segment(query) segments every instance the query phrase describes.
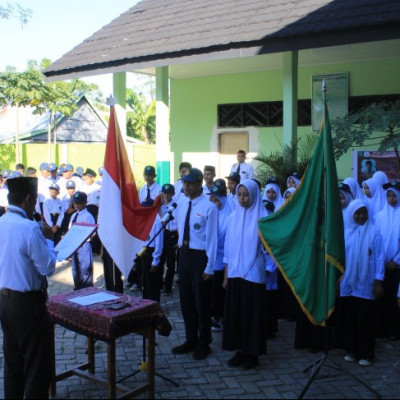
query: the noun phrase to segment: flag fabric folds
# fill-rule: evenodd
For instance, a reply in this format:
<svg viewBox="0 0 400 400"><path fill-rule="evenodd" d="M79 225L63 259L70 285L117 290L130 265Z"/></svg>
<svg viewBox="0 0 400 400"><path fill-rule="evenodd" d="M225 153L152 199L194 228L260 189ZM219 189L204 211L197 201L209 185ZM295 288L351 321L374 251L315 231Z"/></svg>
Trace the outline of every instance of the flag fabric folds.
<svg viewBox="0 0 400 400"><path fill-rule="evenodd" d="M344 269L344 240L342 211L339 197L337 175L332 142L328 111L325 105L325 117L308 167L297 189L289 199L286 204L275 213L259 221L259 230L260 236L266 248L275 261L292 290L302 309L312 323L322 326L334 310L336 283Z"/></svg>
<svg viewBox="0 0 400 400"><path fill-rule="evenodd" d="M116 116L115 107L111 106L102 182L101 188L98 221L98 234L104 246L123 275L127 278L137 254L143 247L144 243L147 239L161 202L158 198L152 207L144 207L140 205L138 193Z"/></svg>

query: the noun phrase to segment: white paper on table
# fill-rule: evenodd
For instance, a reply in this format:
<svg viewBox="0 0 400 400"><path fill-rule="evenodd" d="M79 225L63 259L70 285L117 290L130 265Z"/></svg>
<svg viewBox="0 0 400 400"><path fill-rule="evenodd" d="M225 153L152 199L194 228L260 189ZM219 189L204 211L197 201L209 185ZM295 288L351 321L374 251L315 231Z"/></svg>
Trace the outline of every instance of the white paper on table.
<svg viewBox="0 0 400 400"><path fill-rule="evenodd" d="M97 293L89 295L77 297L68 300L77 304L85 306L94 304L106 301L118 299L120 297L103 292L99 293Z"/></svg>

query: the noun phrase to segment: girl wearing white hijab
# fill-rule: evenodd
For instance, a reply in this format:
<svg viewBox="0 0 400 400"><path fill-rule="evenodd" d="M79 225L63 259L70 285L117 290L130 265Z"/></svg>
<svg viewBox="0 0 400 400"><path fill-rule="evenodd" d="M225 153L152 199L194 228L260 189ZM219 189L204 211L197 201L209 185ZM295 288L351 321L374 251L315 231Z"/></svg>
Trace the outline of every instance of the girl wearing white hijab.
<svg viewBox="0 0 400 400"><path fill-rule="evenodd" d="M347 184L350 188L352 195L353 199L360 199L364 198L364 196L358 183L356 179L352 177L348 177L344 179L343 183Z"/></svg>
<svg viewBox="0 0 400 400"><path fill-rule="evenodd" d="M271 205L269 212L268 211L268 207L267 209L268 215L272 213L277 211L282 205L284 202L279 185L276 179L272 178L268 180L264 190L263 201L267 206L267 203L272 203L273 207Z"/></svg>
<svg viewBox="0 0 400 400"><path fill-rule="evenodd" d="M237 352L228 362L229 367L240 367L244 369L254 368L258 363L258 356L266 353L266 317L265 287L266 273L265 269L266 261L266 254L262 247L258 232L258 220L266 215L266 211L263 205L261 195L257 183L250 179L246 179L239 184L237 189L238 205L229 218L226 235L224 260L226 264L224 285L226 289L223 335L223 349Z"/></svg>
<svg viewBox="0 0 400 400"><path fill-rule="evenodd" d="M376 311L375 299L383 294L382 283L384 276L384 262L382 238L372 223L368 215L367 202L357 199L350 203L344 228L346 266L344 275L340 283L340 294L343 307L345 324L345 348L348 354L344 357L345 361L350 362L358 361L359 366L370 366L374 357L375 335L375 320L374 315Z"/></svg>
<svg viewBox="0 0 400 400"><path fill-rule="evenodd" d="M339 183L338 185L339 193L342 209L343 219L345 219L345 214L347 210L348 206L353 199L353 197L350 186L344 183Z"/></svg>
<svg viewBox="0 0 400 400"><path fill-rule="evenodd" d="M297 188L300 183L301 179L301 175L297 172L292 173L294 174L288 176L286 183L287 183L287 188L294 187L292 188Z"/></svg>
<svg viewBox="0 0 400 400"><path fill-rule="evenodd" d="M400 310L397 306L397 291L400 280L400 182L393 181L383 186L386 188L386 203L383 209L376 216L375 226L382 237L384 250L385 278L383 283L384 295L381 304L381 308L382 324L380 333L392 340L396 340L400 338Z"/></svg>
<svg viewBox="0 0 400 400"><path fill-rule="evenodd" d="M382 171L377 171L373 174L372 178L373 178L379 181L381 185L387 184L389 180L386 174Z"/></svg>
<svg viewBox="0 0 400 400"><path fill-rule="evenodd" d="M290 188L286 189L282 196L285 203L291 196L291 195L295 192L296 188L292 187L288 187Z"/></svg>
<svg viewBox="0 0 400 400"><path fill-rule="evenodd" d="M365 195L365 199L368 205L369 217L374 224L375 216L378 212L382 210L386 202L385 193L384 189L383 189L381 184L376 178L371 178L363 181L362 185Z"/></svg>

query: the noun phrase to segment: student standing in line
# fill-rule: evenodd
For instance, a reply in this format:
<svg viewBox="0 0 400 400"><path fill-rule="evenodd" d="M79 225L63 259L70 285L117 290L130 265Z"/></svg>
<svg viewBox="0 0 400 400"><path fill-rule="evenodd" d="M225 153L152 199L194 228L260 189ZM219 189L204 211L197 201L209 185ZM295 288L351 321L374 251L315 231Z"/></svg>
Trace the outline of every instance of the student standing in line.
<svg viewBox="0 0 400 400"><path fill-rule="evenodd" d="M183 177L185 197L179 204L176 210L176 217L179 236L178 243L180 248L178 265L179 277L179 287L181 310L185 324L186 342L171 349L173 354L180 354L192 352L195 360L205 359L211 351L210 344L212 340L211 333L211 305L210 296L218 243L218 208L202 194L203 173L195 168L191 168L188 174Z"/></svg>
<svg viewBox="0 0 400 400"><path fill-rule="evenodd" d="M344 312L345 332L344 346L347 353L343 359L348 362L357 362L361 366L371 366L374 359L376 298L381 297L383 293L382 284L384 277L384 254L381 236L374 226L368 215L368 209L365 201L357 199L349 204L348 217L344 229L345 240L346 266L345 272L340 283L340 294Z"/></svg>
<svg viewBox="0 0 400 400"><path fill-rule="evenodd" d="M74 284L74 290L80 289L93 286L93 257L90 239L83 243L79 249L72 255L72 272ZM87 200L87 196L85 192L74 192L73 201L74 207L77 212L71 217L70 227L75 223L96 224L93 215L86 209Z"/></svg>
<svg viewBox="0 0 400 400"><path fill-rule="evenodd" d="M161 191L161 187L156 181L155 183L156 173L154 166L146 166L144 169L144 179L146 183L142 186L139 192L139 201L141 202L153 200L154 201Z"/></svg>
<svg viewBox="0 0 400 400"><path fill-rule="evenodd" d="M226 235L224 260L226 264L224 285L226 289L223 335L223 350L236 351L234 356L228 361L228 367L240 367L244 369L251 369L258 365L258 356L266 353L266 340L267 336L265 291L266 273L265 269L266 261L266 255L261 243L258 233L258 220L267 215L257 183L253 179L242 180L237 189L238 206L229 218Z"/></svg>
<svg viewBox="0 0 400 400"><path fill-rule="evenodd" d="M375 216L375 226L382 237L384 250L385 276L383 283L384 295L380 302L380 312L379 314L382 318L381 331L377 333L388 337L391 341L400 339L400 311L397 306L397 291L400 280L400 182L392 181L382 186L386 191L386 203L383 209Z"/></svg>
<svg viewBox="0 0 400 400"><path fill-rule="evenodd" d="M237 204L237 200L236 189L238 185L240 182L240 175L235 172L230 172L229 176L225 177L227 180L227 186L229 190L229 194L227 196L229 202L231 206L232 211L236 208Z"/></svg>
<svg viewBox="0 0 400 400"><path fill-rule="evenodd" d="M373 224L375 221L375 217L378 212L382 210L386 202L385 193L381 184L376 178L371 178L363 181L362 186L364 191L365 197L368 207L369 217Z"/></svg>
<svg viewBox="0 0 400 400"><path fill-rule="evenodd" d="M210 193L212 186L213 188L214 180L216 175L214 166L206 165L203 172L204 180L205 184L203 186L203 195L206 195Z"/></svg>
<svg viewBox="0 0 400 400"><path fill-rule="evenodd" d="M179 172L180 178L174 183L175 193L173 200L174 202L178 203L182 195L183 197L184 195L183 186L183 182L182 180L183 176L189 173L189 169L193 167L192 166L191 163L187 162L181 162L179 166Z"/></svg>
<svg viewBox="0 0 400 400"><path fill-rule="evenodd" d="M64 215L63 205L59 197L60 188L58 184L54 183L49 186L50 197L46 198L43 203L43 214L45 222L51 230L53 234L55 246L61 239L61 228Z"/></svg>
<svg viewBox="0 0 400 400"><path fill-rule="evenodd" d="M237 155L237 163L233 164L230 173L236 172L240 177L240 181L244 180L245 179L250 179L254 177L254 169L249 163L245 162L246 158L246 152L243 150L238 150Z"/></svg>

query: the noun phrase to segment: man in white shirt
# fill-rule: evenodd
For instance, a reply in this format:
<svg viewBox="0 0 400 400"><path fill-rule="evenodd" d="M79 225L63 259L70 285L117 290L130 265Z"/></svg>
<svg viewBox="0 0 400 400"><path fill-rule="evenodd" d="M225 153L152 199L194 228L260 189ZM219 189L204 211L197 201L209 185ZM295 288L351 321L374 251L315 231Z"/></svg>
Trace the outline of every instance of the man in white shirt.
<svg viewBox="0 0 400 400"><path fill-rule="evenodd" d="M152 166L146 166L144 169L144 178L146 183L142 186L139 192L139 198L140 204L148 200L149 202L152 200L154 201L161 191L161 186L155 181L156 175L155 168Z"/></svg>
<svg viewBox="0 0 400 400"><path fill-rule="evenodd" d="M216 258L219 232L218 223L218 208L209 200L208 196L203 196L202 191L203 174L199 169L191 168L188 174L183 177L184 190L187 197L181 200L176 210L176 219L178 231L179 259L178 264L180 301L183 318L185 323L186 341L172 349L172 354L182 354L192 352L195 360L205 359L211 351L209 344L211 343L211 293L213 273L213 268Z"/></svg>
<svg viewBox="0 0 400 400"><path fill-rule="evenodd" d="M252 179L254 176L254 171L253 167L249 164L245 162L246 156L246 152L243 150L239 150L237 153L237 163L233 165L231 169L231 173L234 172L238 173L240 175L241 181L245 179Z"/></svg>
<svg viewBox="0 0 400 400"><path fill-rule="evenodd" d="M204 168L204 173L203 171L204 178L203 178L205 183L203 186L203 195L211 194L210 193L212 186L213 188L214 183L214 179L216 175L214 166L206 165Z"/></svg>
<svg viewBox="0 0 400 400"><path fill-rule="evenodd" d="M66 193L66 185L67 181L72 180L75 182L76 187L76 191L80 191L83 184L83 182L81 178L73 175L74 169L74 167L70 164L65 164L65 165L62 169L60 168L62 175L57 182L59 184L60 188L60 193L61 197L64 197Z"/></svg>

